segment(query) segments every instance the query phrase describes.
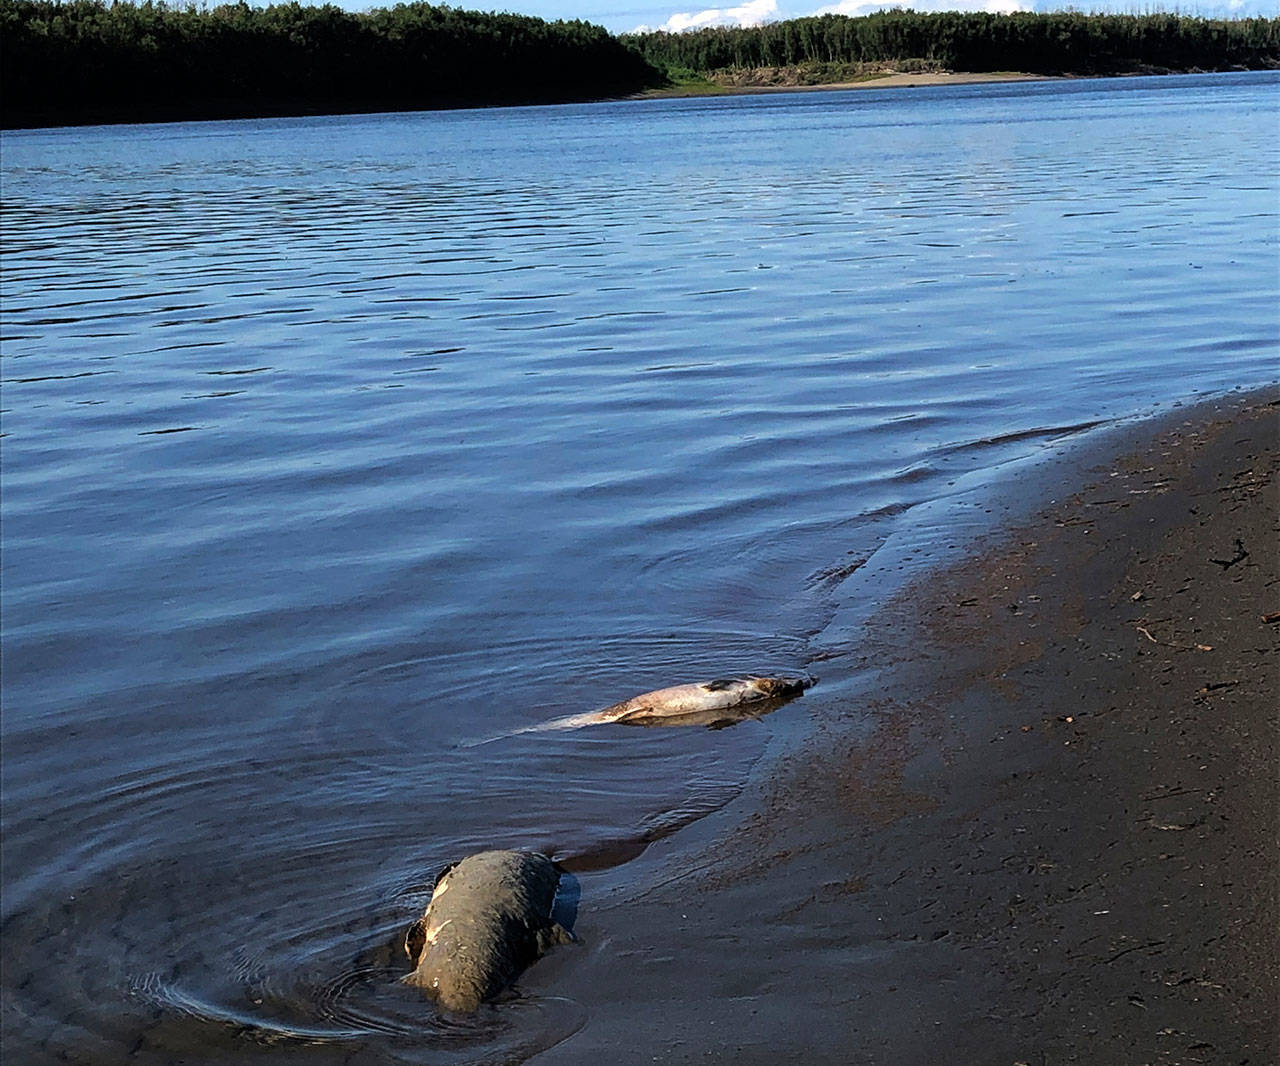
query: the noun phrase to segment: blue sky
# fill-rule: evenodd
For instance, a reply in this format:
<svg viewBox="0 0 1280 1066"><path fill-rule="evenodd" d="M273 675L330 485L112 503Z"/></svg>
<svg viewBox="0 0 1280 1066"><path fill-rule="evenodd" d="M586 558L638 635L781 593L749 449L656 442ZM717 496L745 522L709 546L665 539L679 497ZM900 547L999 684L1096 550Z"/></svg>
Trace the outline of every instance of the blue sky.
<svg viewBox="0 0 1280 1066"><path fill-rule="evenodd" d="M644 27L677 30L708 25L747 25L826 12L839 12L854 15L894 6L909 6L919 10L980 10L1001 11L1030 10L1049 11L1073 7L1079 10L1137 13L1160 10L1213 17L1280 16L1280 0L1215 0L1164 2L1137 2L1055 3L1044 0L923 0L888 2L873 0L693 0L536 0L447 0L452 6L469 9L509 11L552 19L582 18L618 32ZM392 6L396 0L335 0L341 7L356 11L378 6Z"/></svg>

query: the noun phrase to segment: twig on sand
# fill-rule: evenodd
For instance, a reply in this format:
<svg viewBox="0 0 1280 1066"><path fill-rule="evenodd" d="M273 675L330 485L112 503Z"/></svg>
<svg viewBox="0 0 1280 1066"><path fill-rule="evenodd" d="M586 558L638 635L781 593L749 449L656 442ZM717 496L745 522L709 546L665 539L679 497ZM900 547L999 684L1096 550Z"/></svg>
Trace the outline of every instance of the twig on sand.
<svg viewBox="0 0 1280 1066"><path fill-rule="evenodd" d="M1230 560L1214 559L1209 560L1225 570L1248 557L1249 553L1245 548L1242 540L1238 538L1235 541L1236 554Z"/></svg>
<svg viewBox="0 0 1280 1066"><path fill-rule="evenodd" d="M1201 689L1201 693L1209 693L1223 689L1234 687L1240 684L1240 680L1229 680L1220 682L1208 683Z"/></svg>
<svg viewBox="0 0 1280 1066"><path fill-rule="evenodd" d="M1153 635L1143 624L1136 624L1135 628L1150 641L1161 646L1182 650L1192 650L1206 652L1213 650L1213 646L1199 643L1192 645L1179 644L1160 640Z"/></svg>

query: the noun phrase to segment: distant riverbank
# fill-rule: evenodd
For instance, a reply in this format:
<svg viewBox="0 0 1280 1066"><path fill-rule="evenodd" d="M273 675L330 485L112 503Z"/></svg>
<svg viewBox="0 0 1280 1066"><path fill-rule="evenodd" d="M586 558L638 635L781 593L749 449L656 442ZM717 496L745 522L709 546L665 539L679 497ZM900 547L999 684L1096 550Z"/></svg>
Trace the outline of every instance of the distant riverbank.
<svg viewBox="0 0 1280 1066"><path fill-rule="evenodd" d="M633 93L669 80L634 49L602 27L579 21L566 22L413 3L356 14L332 6L227 4L201 9L154 4L0 0L0 122L11 128L391 112L583 101Z"/></svg>
<svg viewBox="0 0 1280 1066"><path fill-rule="evenodd" d="M894 87L1051 77L1280 69L1280 19L1205 19L1168 15L1127 16L890 11L852 18L834 15L790 20L747 29L714 28L675 34L661 32L616 35L585 21L557 21L412 3L355 14L330 6L224 4L204 9L81 0L0 0L0 125L9 128L410 111L588 101L626 97L678 97L810 88Z"/></svg>

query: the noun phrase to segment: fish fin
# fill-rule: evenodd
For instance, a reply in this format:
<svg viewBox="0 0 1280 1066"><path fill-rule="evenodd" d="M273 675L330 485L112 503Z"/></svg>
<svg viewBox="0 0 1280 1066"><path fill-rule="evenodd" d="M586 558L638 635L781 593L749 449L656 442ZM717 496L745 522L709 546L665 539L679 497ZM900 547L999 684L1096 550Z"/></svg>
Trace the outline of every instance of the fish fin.
<svg viewBox="0 0 1280 1066"><path fill-rule="evenodd" d="M538 932L538 942L539 952L543 953L556 946L565 945L575 943L576 939L570 930L557 922L553 922L547 927Z"/></svg>
<svg viewBox="0 0 1280 1066"><path fill-rule="evenodd" d="M738 679L717 679L703 683L701 687L705 690L711 692L721 691L733 687L741 683Z"/></svg>
<svg viewBox="0 0 1280 1066"><path fill-rule="evenodd" d="M635 724L655 716L651 705L645 704L638 704L621 714L609 720L611 724Z"/></svg>
<svg viewBox="0 0 1280 1066"><path fill-rule="evenodd" d="M594 724L607 724L618 720L632 710L638 697L633 697L600 709L587 716L576 716L580 718L592 717Z"/></svg>
<svg viewBox="0 0 1280 1066"><path fill-rule="evenodd" d="M404 944L406 953L415 969L419 962L426 945L426 920L424 916L415 921L406 932Z"/></svg>
<svg viewBox="0 0 1280 1066"><path fill-rule="evenodd" d="M441 868L437 874L433 883L433 891L438 888L441 882L447 875L451 871L459 864L456 861L448 864Z"/></svg>

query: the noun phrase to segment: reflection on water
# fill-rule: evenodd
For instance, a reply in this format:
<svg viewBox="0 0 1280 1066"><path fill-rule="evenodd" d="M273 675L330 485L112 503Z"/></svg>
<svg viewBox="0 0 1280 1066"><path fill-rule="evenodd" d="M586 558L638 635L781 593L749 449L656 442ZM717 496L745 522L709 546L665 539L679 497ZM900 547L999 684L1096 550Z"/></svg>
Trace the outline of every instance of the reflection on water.
<svg viewBox="0 0 1280 1066"><path fill-rule="evenodd" d="M626 900L625 861L733 798L768 742L839 698L839 684L734 730L592 730L473 742L690 678L802 670L830 653L817 634L890 531L910 528L919 507L1052 442L1166 400L1274 378L1275 74L609 104L585 107L28 132L4 135L4 1036L6 1051L27 1061L140 1062L305 1057L308 1062L519 1062L584 1025L592 1006L527 995L462 1021L442 1018L391 979L405 968L396 944L442 863L483 847L538 847L580 871L584 915Z"/></svg>

